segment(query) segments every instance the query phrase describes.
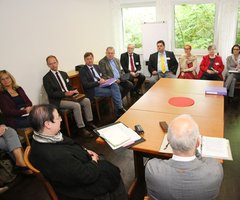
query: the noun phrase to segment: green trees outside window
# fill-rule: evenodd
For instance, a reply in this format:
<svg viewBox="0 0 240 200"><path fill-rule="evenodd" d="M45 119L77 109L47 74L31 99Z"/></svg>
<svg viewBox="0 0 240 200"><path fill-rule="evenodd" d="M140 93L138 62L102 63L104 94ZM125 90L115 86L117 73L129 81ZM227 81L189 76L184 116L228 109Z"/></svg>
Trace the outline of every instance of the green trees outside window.
<svg viewBox="0 0 240 200"><path fill-rule="evenodd" d="M214 40L214 32L215 10L215 4L183 4L179 5L175 5L175 48L183 48L184 44L190 43L194 49L206 49L209 44L213 44Z"/></svg>
<svg viewBox="0 0 240 200"><path fill-rule="evenodd" d="M141 48L142 46L142 40L141 25L145 22L155 22L156 20L156 8L154 7L134 7L132 8L122 8L123 30L124 28L124 46L126 46L130 43L135 44L136 49L137 48Z"/></svg>

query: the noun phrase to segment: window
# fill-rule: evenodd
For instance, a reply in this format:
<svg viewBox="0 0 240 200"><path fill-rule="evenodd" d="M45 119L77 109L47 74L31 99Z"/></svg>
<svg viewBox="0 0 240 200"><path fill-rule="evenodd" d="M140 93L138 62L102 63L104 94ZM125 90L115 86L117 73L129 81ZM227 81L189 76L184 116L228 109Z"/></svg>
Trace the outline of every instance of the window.
<svg viewBox="0 0 240 200"><path fill-rule="evenodd" d="M190 43L194 49L206 49L209 45L214 43L214 35L215 13L215 4L211 4L187 4L175 5L175 48L183 48L184 44Z"/></svg>
<svg viewBox="0 0 240 200"><path fill-rule="evenodd" d="M236 44L240 44L240 2L239 0L238 12L238 16L237 29L236 40Z"/></svg>
<svg viewBox="0 0 240 200"><path fill-rule="evenodd" d="M156 20L156 11L155 7L148 6L150 7L136 7L126 8L122 8L123 31L124 35L124 46L126 46L130 43L135 44L136 49L137 48L141 48L142 46L142 42L141 25L145 22L155 22Z"/></svg>

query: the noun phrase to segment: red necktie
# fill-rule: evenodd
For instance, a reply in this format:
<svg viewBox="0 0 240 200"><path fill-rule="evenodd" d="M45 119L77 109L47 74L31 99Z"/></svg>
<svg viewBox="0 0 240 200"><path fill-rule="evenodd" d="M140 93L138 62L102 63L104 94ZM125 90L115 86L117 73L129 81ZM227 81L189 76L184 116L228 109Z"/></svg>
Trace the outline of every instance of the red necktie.
<svg viewBox="0 0 240 200"><path fill-rule="evenodd" d="M130 54L130 58L131 70L133 72L135 72L134 64L132 54Z"/></svg>
<svg viewBox="0 0 240 200"><path fill-rule="evenodd" d="M62 82L58 73L59 72L56 72L56 76L61 87L64 92L66 92L66 90L64 88L63 82Z"/></svg>

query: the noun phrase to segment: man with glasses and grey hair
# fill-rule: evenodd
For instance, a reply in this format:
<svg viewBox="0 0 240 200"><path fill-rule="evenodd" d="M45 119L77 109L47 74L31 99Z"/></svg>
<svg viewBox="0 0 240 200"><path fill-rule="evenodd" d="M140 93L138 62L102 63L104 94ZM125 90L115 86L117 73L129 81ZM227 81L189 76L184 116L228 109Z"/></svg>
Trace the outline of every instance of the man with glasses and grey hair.
<svg viewBox="0 0 240 200"><path fill-rule="evenodd" d="M189 115L180 115L171 122L169 127L167 139L173 151L173 157L168 160L163 160L154 158L147 163L145 171L145 175L148 193L150 196L151 200L171 200L175 199L180 200L206 200L215 199L218 195L223 177L223 169L221 164L217 160L210 158L199 158L195 156L197 147L200 145L200 137L198 125L196 123Z"/></svg>

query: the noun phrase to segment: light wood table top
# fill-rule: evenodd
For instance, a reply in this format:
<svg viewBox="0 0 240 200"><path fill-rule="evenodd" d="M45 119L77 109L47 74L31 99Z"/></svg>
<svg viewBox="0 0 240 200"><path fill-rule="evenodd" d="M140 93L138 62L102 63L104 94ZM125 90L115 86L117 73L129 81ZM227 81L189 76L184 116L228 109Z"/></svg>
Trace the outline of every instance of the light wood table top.
<svg viewBox="0 0 240 200"><path fill-rule="evenodd" d="M147 111L166 113L175 114L188 114L198 116L202 116L221 119L223 120L224 110L224 100L223 96L213 95L205 95L205 88L208 86L223 86L223 81L213 81L191 80L182 80L176 79L178 80L172 79L160 79L153 87L132 106L131 109ZM194 100L194 105L186 107L177 107L172 105L168 103L168 100L173 97L186 97L190 98Z"/></svg>
<svg viewBox="0 0 240 200"><path fill-rule="evenodd" d="M162 155L159 151L161 145L164 137L164 133L159 125L159 121L166 121L168 124L178 115L174 114L162 113L130 109L124 114L118 120L134 130L134 126L137 124L140 124L144 130L145 133L141 136L145 139L145 141L130 148L133 150L152 154ZM222 138L224 135L224 127L223 120L213 118L209 118L198 116L193 116L193 118L199 126L200 134L206 136L218 137ZM101 138L97 138L97 143L105 143ZM162 154L165 155L167 154Z"/></svg>

